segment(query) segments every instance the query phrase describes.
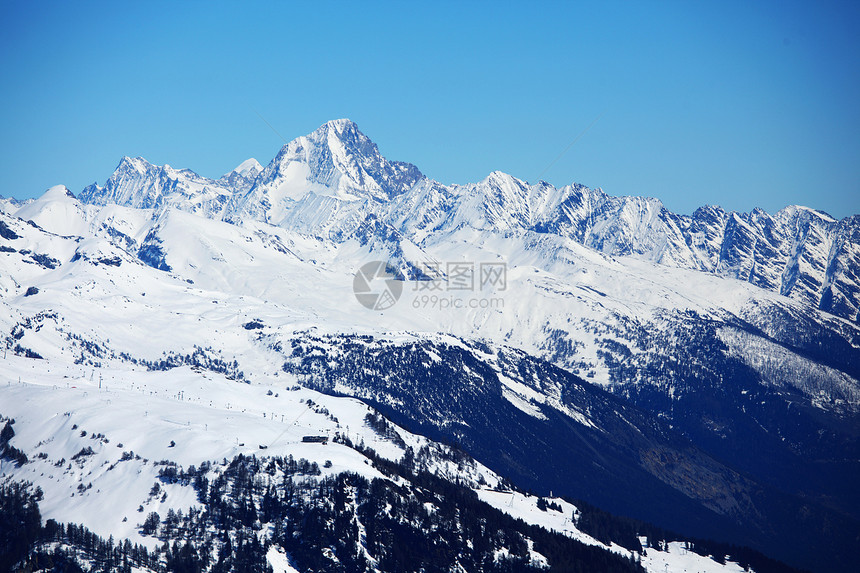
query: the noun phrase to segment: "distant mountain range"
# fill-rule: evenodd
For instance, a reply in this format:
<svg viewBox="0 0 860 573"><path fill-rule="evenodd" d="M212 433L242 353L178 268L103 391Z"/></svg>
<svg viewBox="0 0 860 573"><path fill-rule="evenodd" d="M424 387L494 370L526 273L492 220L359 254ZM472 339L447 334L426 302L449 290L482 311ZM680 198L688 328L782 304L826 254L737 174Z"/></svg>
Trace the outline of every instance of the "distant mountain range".
<svg viewBox="0 0 860 573"><path fill-rule="evenodd" d="M789 206L772 215L757 208L750 213L727 212L718 206L700 207L690 217L669 212L658 199L631 196L618 198L577 184L557 188L545 182L530 184L498 171L476 184L446 186L425 177L414 165L385 159L374 144L349 120L335 120L287 144L264 169L252 158L218 180L204 178L189 170L153 165L142 158L124 158L103 187L94 184L81 191L80 201L96 205L116 204L130 207L163 209L170 206L204 216L238 223L248 218L328 238L346 238L371 214L418 244L466 225L474 229L519 233L545 233L567 238L608 255L629 255L654 263L697 270L742 280L856 322L860 305L860 218L856 215L838 221L823 212L800 206Z"/></svg>
<svg viewBox="0 0 860 573"><path fill-rule="evenodd" d="M277 391L294 387L343 399L357 398L422 439L454 445L511 485L539 493L568 496L693 537L748 545L794 565L817 571L851 571L860 541L860 323L860 215L838 220L813 209L791 205L772 215L759 210L744 214L704 206L690 216L671 214L657 198L613 197L580 185L529 184L499 171L468 185L442 185L411 164L388 160L351 120L334 120L284 146L266 167L251 158L217 180L126 156L103 186L92 184L77 196L59 185L32 202L0 201L0 332L14 360L32 357L42 384L56 384L51 368L97 380L96 372L192 369L230 377L239 397L259 385ZM356 271L369 261L383 261L400 297L381 310L368 310L352 295ZM61 508L68 483L38 479L51 508ZM213 453L288 455L291 445L266 451L232 442ZM40 413L15 408L16 423L48 428ZM48 434L11 444L33 457ZM199 464L211 458L186 452L178 462ZM33 480L29 462L9 474ZM484 282L483 265L501 273Z"/></svg>

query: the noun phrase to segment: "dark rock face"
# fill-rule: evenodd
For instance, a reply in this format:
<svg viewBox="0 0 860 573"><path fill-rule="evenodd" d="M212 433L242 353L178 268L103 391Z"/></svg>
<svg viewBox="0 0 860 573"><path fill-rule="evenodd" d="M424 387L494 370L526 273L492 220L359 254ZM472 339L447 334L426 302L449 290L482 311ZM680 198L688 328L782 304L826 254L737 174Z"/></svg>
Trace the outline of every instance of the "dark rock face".
<svg viewBox="0 0 860 573"><path fill-rule="evenodd" d="M397 423L438 440L456 444L482 462L528 488L585 499L604 508L697 535L751 545L804 567L821 567L820 547L832 547L831 570L847 570L840 544L857 545L850 535L834 534L833 522L853 532L860 523L860 505L850 491L860 473L855 465L841 459L860 454L856 412L829 416L805 402L795 388L769 388L756 373L731 354L720 340L716 326L689 315L660 340L631 341L634 346L657 345L671 352L638 354L632 362L630 350L619 345L606 351L619 359L614 375L618 383L616 397L553 365L512 349L491 349L477 344L452 346L426 341L398 345L357 336L295 341L283 369L300 376L305 383L323 392L354 396L369 403ZM527 386L547 400L520 402L511 398L511 388ZM821 500L835 498L847 503L837 510ZM324 350L337 347L336 356Z"/></svg>

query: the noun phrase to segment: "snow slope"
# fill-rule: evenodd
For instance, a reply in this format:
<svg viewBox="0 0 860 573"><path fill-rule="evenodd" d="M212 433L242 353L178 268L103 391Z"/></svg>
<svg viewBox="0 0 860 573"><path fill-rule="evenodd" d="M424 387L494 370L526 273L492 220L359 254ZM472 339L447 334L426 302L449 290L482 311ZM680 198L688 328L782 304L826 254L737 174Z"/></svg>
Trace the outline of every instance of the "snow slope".
<svg viewBox="0 0 860 573"><path fill-rule="evenodd" d="M98 534L154 547L158 540L141 534L142 519L152 511L165 516L169 510L186 512L199 505L193 488L160 480L159 473L170 462L186 467L213 461L217 476L219 460L231 459L238 454L291 456L316 462L326 476L348 471L372 478L388 479L355 450L336 443L323 444L303 443L303 435L335 436L336 432L367 444L383 456L396 461L405 451L402 445L373 431L363 420L370 408L354 399L330 397L282 380L279 385L261 383L249 385L210 373L181 368L163 372L92 368L7 356L0 371L0 402L3 416L15 419L13 445L27 452L32 461L22 466L0 459L0 480L26 480L41 488L45 495L40 505L44 519L81 524ZM462 465L439 459L431 472L473 482L481 500L515 517L567 535L585 543L630 556L624 548L606 546L575 528L576 507L560 499L549 500L562 506L562 511L541 511L534 496L498 489L499 477L481 464ZM740 571L730 562L724 566L693 553L677 559L679 542L661 552L650 548L642 558L647 572L684 571L691 565L707 571ZM426 445L445 449L398 427L399 440L416 450ZM267 557L276 570L293 571L287 556L273 547Z"/></svg>

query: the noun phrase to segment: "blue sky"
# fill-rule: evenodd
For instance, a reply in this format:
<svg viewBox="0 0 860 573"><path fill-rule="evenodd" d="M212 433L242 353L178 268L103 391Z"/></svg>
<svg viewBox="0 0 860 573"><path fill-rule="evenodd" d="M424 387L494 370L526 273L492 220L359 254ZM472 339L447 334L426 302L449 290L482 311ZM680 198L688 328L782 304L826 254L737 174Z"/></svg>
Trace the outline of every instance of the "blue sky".
<svg viewBox="0 0 860 573"><path fill-rule="evenodd" d="M860 210L860 2L610 2L549 3L255 2L237 3L4 2L0 30L0 128L3 164L0 174L0 195L27 198L61 182L77 193L93 180L103 184L124 154L217 177L251 156L267 164L284 142L257 116L258 112L287 140L310 132L329 119L349 117L392 159L414 162L426 175L446 183L476 182L497 169L533 183L541 178L559 186L576 181L615 195L658 196L673 211L685 214L706 203L745 212L757 206L773 212L788 204L806 204L843 218ZM556 161L552 163L589 124L591 128Z"/></svg>

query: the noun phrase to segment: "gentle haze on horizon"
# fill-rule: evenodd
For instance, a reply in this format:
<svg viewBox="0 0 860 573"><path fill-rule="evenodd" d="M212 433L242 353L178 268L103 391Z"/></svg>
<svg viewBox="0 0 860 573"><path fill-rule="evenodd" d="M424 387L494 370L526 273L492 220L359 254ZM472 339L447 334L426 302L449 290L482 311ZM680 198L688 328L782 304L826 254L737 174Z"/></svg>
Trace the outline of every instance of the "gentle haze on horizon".
<svg viewBox="0 0 860 573"><path fill-rule="evenodd" d="M413 163L425 174L444 183L474 183L496 169L533 183L543 179L557 186L578 182L617 195L658 196L671 211L688 214L705 203L746 212L757 206L773 213L787 204L804 204L842 218L860 211L860 6L856 2L600 2L494 4L488 3L186 3L6 2L0 28L0 116L4 165L0 172L0 195L29 198L60 182L76 193L93 181L103 184L124 154L217 178L251 156L266 165L286 141L310 132L329 119L349 117L389 158Z"/></svg>

